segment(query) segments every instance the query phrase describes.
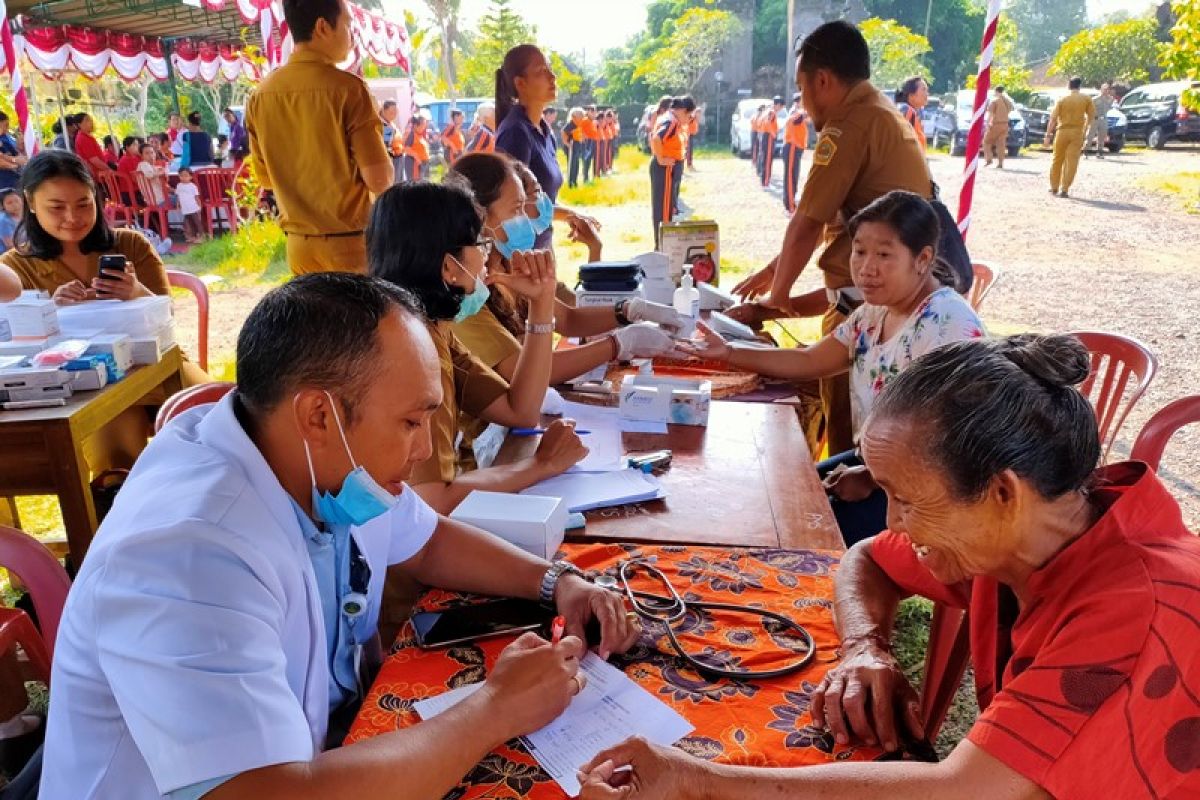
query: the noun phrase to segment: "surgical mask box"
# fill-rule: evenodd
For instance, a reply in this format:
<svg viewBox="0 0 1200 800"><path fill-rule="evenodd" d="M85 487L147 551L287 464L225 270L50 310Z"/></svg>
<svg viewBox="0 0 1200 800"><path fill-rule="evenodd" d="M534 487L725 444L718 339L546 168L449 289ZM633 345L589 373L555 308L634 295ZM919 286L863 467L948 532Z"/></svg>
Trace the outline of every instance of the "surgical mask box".
<svg viewBox="0 0 1200 800"><path fill-rule="evenodd" d="M86 355L106 353L112 356L118 369L122 371L128 371L133 365L133 341L131 337L125 334L102 334L89 339L89 345Z"/></svg>
<svg viewBox="0 0 1200 800"><path fill-rule="evenodd" d="M642 286L645 298L649 301L665 305L672 305L674 292L678 285L671 275L668 258L665 254L658 252L650 252L636 256L634 260L641 266L644 277Z"/></svg>
<svg viewBox="0 0 1200 800"><path fill-rule="evenodd" d="M537 557L551 561L563 542L569 512L564 501L559 498L489 492L476 490L471 492L450 515L451 519L483 529Z"/></svg>
<svg viewBox="0 0 1200 800"><path fill-rule="evenodd" d="M68 399L72 396L73 390L68 377L68 383L64 385L46 385L29 388L10 388L0 389L0 402L25 402L52 399Z"/></svg>
<svg viewBox="0 0 1200 800"><path fill-rule="evenodd" d="M141 366L155 364L161 360L162 354L175 345L175 330L173 322L160 328L152 335L138 335L131 338L132 354L132 361L135 366Z"/></svg>
<svg viewBox="0 0 1200 800"><path fill-rule="evenodd" d="M0 342L0 358L17 356L24 357L33 356L66 340L66 336L58 335L48 337L16 340L9 342Z"/></svg>
<svg viewBox="0 0 1200 800"><path fill-rule="evenodd" d="M626 376L622 383L619 395L619 413L621 417L630 420L697 426L706 426L708 422L712 391L711 381L700 381L634 374Z"/></svg>
<svg viewBox="0 0 1200 800"><path fill-rule="evenodd" d="M0 389L9 391L68 385L72 381L69 373L65 370L54 367L19 367L0 371Z"/></svg>
<svg viewBox="0 0 1200 800"><path fill-rule="evenodd" d="M108 382L108 370L102 363L95 366L84 369L70 371L72 389L77 392L84 391L97 391L105 387Z"/></svg>
<svg viewBox="0 0 1200 800"><path fill-rule="evenodd" d="M8 322L11 338L44 338L56 335L60 332L59 308L52 299L23 296L4 305L3 312Z"/></svg>
<svg viewBox="0 0 1200 800"><path fill-rule="evenodd" d="M578 307L612 307L622 300L644 297L642 290L623 292L602 292L580 289L575 292Z"/></svg>
<svg viewBox="0 0 1200 800"><path fill-rule="evenodd" d="M102 333L124 333L134 338L153 336L172 319L171 297L166 296L151 296L127 301L115 300L100 300L63 307L59 312L59 322L63 333L74 337L88 339Z"/></svg>

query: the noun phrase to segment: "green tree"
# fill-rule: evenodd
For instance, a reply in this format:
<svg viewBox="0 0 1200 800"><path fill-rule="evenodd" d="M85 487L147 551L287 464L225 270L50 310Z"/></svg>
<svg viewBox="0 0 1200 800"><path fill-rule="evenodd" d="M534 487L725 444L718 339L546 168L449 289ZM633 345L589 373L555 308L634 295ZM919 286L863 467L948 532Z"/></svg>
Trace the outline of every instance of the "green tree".
<svg viewBox="0 0 1200 800"><path fill-rule="evenodd" d="M870 48L872 81L881 88L890 89L898 88L905 79L914 75L927 73L923 58L931 49L928 39L895 21L871 18L864 21L859 27Z"/></svg>
<svg viewBox="0 0 1200 800"><path fill-rule="evenodd" d="M1086 85L1097 86L1106 81L1120 81L1133 85L1145 83L1158 75L1159 44L1156 40L1156 20L1146 18L1106 25L1080 32L1063 44L1050 66L1050 74L1082 77Z"/></svg>
<svg viewBox="0 0 1200 800"><path fill-rule="evenodd" d="M975 68L985 15L982 5L974 0L874 0L864 0L865 7L870 15L884 19L891 19L927 37L933 49L925 58L931 74L931 85L938 90L958 89ZM929 25L927 35L924 30L928 19Z"/></svg>
<svg viewBox="0 0 1200 800"><path fill-rule="evenodd" d="M1164 47L1161 56L1161 63L1169 77L1179 79L1194 79L1200 76L1200 0L1177 0L1170 6L1175 18L1175 23L1171 30L1171 42ZM1189 108L1200 113L1200 91L1193 89L1184 93L1184 104Z"/></svg>
<svg viewBox="0 0 1200 800"><path fill-rule="evenodd" d="M440 68L440 75L446 87L453 93L458 83L456 52L462 45L462 38L458 29L461 0L425 0L425 4L433 17L439 42L438 57Z"/></svg>
<svg viewBox="0 0 1200 800"><path fill-rule="evenodd" d="M492 0L488 12L481 18L472 54L464 60L460 76L460 89L465 96L485 96L493 93L495 86L495 70L499 68L508 50L520 44L536 42L536 27L526 22L522 16L510 7L511 0Z"/></svg>
<svg viewBox="0 0 1200 800"><path fill-rule="evenodd" d="M759 0L754 22L752 63L754 69L770 65L781 65L786 61L788 44L786 39L788 27L788 0Z"/></svg>
<svg viewBox="0 0 1200 800"><path fill-rule="evenodd" d="M566 58L556 51L550 49L547 53L551 68L555 74L559 97L564 98L577 94L583 86L583 77L575 66L570 63Z"/></svg>
<svg viewBox="0 0 1200 800"><path fill-rule="evenodd" d="M1018 102L1024 102L1032 92L1030 81L1032 71L1026 67L1019 53L1017 27L1013 20L1002 14L998 23L994 46L991 79L991 86L1004 86L1008 94ZM974 88L976 84L977 72L972 72L966 82L967 88Z"/></svg>
<svg viewBox="0 0 1200 800"><path fill-rule="evenodd" d="M693 92L705 72L712 66L720 49L741 31L741 22L733 13L719 9L701 8L689 8L678 19L664 24L662 36L667 43L637 66L633 74L634 78L644 78L650 86L668 92Z"/></svg>
<svg viewBox="0 0 1200 800"><path fill-rule="evenodd" d="M634 55L646 39L645 33L637 33L624 47L608 49L602 56L602 78L598 83L597 98L602 104L621 105L648 102L649 88L643 79L634 77L637 65Z"/></svg>
<svg viewBox="0 0 1200 800"><path fill-rule="evenodd" d="M1005 12L1017 25L1019 49L1026 61L1034 61L1051 56L1057 52L1062 42L1084 29L1088 24L1086 0L1012 0Z"/></svg>

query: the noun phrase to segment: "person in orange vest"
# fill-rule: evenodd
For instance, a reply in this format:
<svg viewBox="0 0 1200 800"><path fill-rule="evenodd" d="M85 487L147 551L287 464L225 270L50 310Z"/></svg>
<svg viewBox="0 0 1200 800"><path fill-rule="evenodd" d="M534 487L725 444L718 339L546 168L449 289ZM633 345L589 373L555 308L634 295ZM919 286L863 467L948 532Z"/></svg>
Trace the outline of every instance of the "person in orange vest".
<svg viewBox="0 0 1200 800"><path fill-rule="evenodd" d="M605 153L607 140L607 123L604 111L598 111L595 120L596 133L595 150L593 161L593 173L595 177L600 177L604 175L606 171L606 157Z"/></svg>
<svg viewBox="0 0 1200 800"><path fill-rule="evenodd" d="M680 190L683 180L686 154L690 139L690 124L696 112L696 103L689 94L678 99L682 102L682 106L685 113L682 118L683 124L680 134L683 144L685 157L677 161L674 167L672 175L673 201L674 216L680 216L679 200Z"/></svg>
<svg viewBox="0 0 1200 800"><path fill-rule="evenodd" d="M582 122L586 115L583 109L579 107L572 107L569 113L569 120L562 130L561 138L568 155L568 188L575 188L578 184L578 178L583 156L584 147Z"/></svg>
<svg viewBox="0 0 1200 800"><path fill-rule="evenodd" d="M411 118L403 140L404 152L403 161L404 181L409 182L415 182L427 178L427 168L429 159L428 138L428 119L420 115L416 115Z"/></svg>
<svg viewBox="0 0 1200 800"><path fill-rule="evenodd" d="M495 106L490 103L484 103L477 108L476 116L478 121L475 127L475 133L467 147L468 152L495 152Z"/></svg>
<svg viewBox="0 0 1200 800"><path fill-rule="evenodd" d="M765 188L770 186L775 155L775 145L779 131L779 118L786 108L782 96L775 96L773 100L773 106L766 111L763 118L762 127L763 131L760 152L763 163L761 171L762 184Z"/></svg>
<svg viewBox="0 0 1200 800"><path fill-rule="evenodd" d="M796 197L799 186L798 182L803 154L807 146L809 133L808 118L801 103L801 95L797 92L793 97L792 107L785 123L783 160L784 164L784 181L783 200L785 208L789 214L794 213L796 206Z"/></svg>
<svg viewBox="0 0 1200 800"><path fill-rule="evenodd" d="M452 165L465 149L466 143L463 128L463 122L464 116L461 110L456 109L451 111L449 123L441 134L441 140L447 165Z"/></svg>
<svg viewBox="0 0 1200 800"><path fill-rule="evenodd" d="M673 221L675 214L675 198L674 179L677 165L681 168L686 146L685 138L688 119L692 110L687 108L689 98L680 97L672 100L670 112L660 117L657 127L649 139L653 156L649 166L651 187L652 218L656 248L661 244L661 224Z"/></svg>
<svg viewBox="0 0 1200 800"><path fill-rule="evenodd" d="M614 163L620 152L620 145L621 125L619 115L614 108L613 113L613 141L612 156Z"/></svg>
<svg viewBox="0 0 1200 800"><path fill-rule="evenodd" d="M595 105L587 105L585 109L585 116L580 122L583 139L583 179L586 183L596 176L595 171L595 160L599 133L596 121L598 112Z"/></svg>
<svg viewBox="0 0 1200 800"><path fill-rule="evenodd" d="M927 105L929 97L929 87L925 79L919 76L914 76L905 81L900 90L899 108L905 118L912 126L922 149L927 149L927 142L923 128L922 111Z"/></svg>
<svg viewBox="0 0 1200 800"><path fill-rule="evenodd" d="M394 174L394 183L398 183L402 180L401 135L396 128L396 122L399 112L398 104L392 100L387 100L382 105L380 112L384 145L391 157Z"/></svg>
<svg viewBox="0 0 1200 800"><path fill-rule="evenodd" d="M750 122L751 138L751 150L750 157L757 174L761 175L760 165L761 161L759 153L761 141L761 119L766 110L766 106L759 106L752 117Z"/></svg>
<svg viewBox="0 0 1200 800"><path fill-rule="evenodd" d="M616 113L614 109L610 108L605 112L606 140L605 150L606 160L605 166L606 174L611 174L614 165L615 155L615 144L618 133L617 130Z"/></svg>

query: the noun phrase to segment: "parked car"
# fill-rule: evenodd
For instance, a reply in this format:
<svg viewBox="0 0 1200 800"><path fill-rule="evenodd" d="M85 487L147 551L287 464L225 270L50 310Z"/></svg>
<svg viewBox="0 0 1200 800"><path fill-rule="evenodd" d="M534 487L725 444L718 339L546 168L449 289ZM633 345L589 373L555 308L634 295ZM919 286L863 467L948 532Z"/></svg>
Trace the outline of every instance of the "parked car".
<svg viewBox="0 0 1200 800"><path fill-rule="evenodd" d="M1069 92L1065 89L1033 91L1022 111L1027 127L1027 145L1043 142L1048 127L1050 117L1056 102ZM1124 147L1127 134L1128 122L1126 116L1115 104L1107 114L1108 132L1107 149L1113 153L1117 153ZM1085 88L1081 91L1093 99L1100 95L1097 89Z"/></svg>
<svg viewBox="0 0 1200 800"><path fill-rule="evenodd" d="M966 143L974 111L975 89L963 89L954 94L946 96L943 100L945 109L953 109L953 121L954 127L951 142L951 156L964 155L966 148ZM1017 157L1026 143L1026 122L1014 102L1014 108L1009 117L1009 131L1006 142L1008 157Z"/></svg>
<svg viewBox="0 0 1200 800"><path fill-rule="evenodd" d="M748 158L751 152L751 137L750 122L759 107L765 105L769 107L773 104L772 98L741 99L735 107L731 119L731 152L739 157ZM781 151L783 131L782 124L777 135L775 148L777 153Z"/></svg>
<svg viewBox="0 0 1200 800"><path fill-rule="evenodd" d="M930 97L926 106L922 109L921 116L926 139L929 144L935 147L944 141L950 141L955 127L955 114L952 108L945 108L941 98Z"/></svg>
<svg viewBox="0 0 1200 800"><path fill-rule="evenodd" d="M1168 83L1147 84L1131 91L1121 100L1120 109L1128 119L1127 138L1145 141L1150 148L1161 149L1169 141L1174 140L1195 142L1200 140L1200 114L1185 108L1181 101L1181 96L1188 88L1200 90L1200 81L1179 81Z"/></svg>
<svg viewBox="0 0 1200 800"><path fill-rule="evenodd" d="M646 153L651 153L649 141L650 133L649 126L651 116L657 107L657 103L653 103L645 106L638 123L636 131L636 140L641 150Z"/></svg>

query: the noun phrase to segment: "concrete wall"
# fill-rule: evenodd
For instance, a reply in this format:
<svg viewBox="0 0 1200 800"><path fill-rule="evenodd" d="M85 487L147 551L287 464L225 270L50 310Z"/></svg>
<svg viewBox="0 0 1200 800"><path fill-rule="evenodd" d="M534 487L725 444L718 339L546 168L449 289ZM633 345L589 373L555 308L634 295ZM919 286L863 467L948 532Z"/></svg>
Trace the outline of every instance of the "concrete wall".
<svg viewBox="0 0 1200 800"><path fill-rule="evenodd" d="M844 19L854 24L860 23L869 16L860 0L789 0L787 61L784 73L788 83L788 90L785 94L789 96L794 91L795 59L795 47L797 43L822 24L839 19Z"/></svg>

